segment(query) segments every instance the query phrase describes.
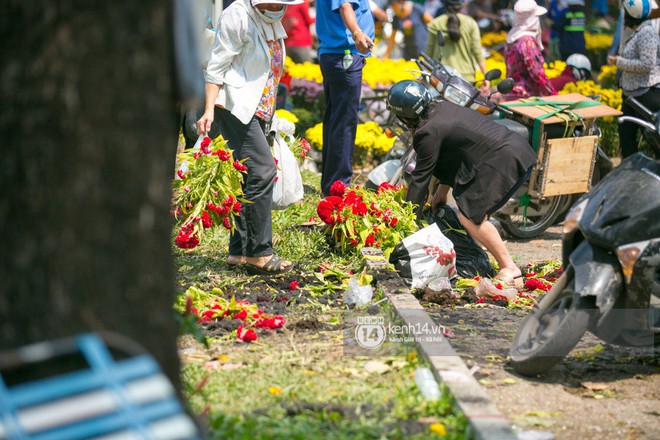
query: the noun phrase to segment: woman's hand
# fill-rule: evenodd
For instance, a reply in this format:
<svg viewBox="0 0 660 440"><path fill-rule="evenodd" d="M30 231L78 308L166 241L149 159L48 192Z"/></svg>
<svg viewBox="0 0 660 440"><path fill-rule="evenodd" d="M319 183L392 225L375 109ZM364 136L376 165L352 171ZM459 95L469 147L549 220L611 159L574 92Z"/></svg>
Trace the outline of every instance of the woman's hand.
<svg viewBox="0 0 660 440"><path fill-rule="evenodd" d="M214 111L206 111L202 116L197 122L197 134L199 135L206 134L210 131L212 123L214 119Z"/></svg>
<svg viewBox="0 0 660 440"><path fill-rule="evenodd" d="M608 65L616 65L619 56L613 55L608 55L607 60Z"/></svg>

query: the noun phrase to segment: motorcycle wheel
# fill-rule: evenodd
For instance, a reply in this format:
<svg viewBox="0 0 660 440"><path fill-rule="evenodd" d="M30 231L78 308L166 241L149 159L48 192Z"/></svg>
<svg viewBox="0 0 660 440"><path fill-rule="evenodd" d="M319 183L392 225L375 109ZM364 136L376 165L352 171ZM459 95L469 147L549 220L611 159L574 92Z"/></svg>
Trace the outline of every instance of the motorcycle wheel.
<svg viewBox="0 0 660 440"><path fill-rule="evenodd" d="M573 271L570 267L560 278L550 291L523 321L513 341L510 351L510 363L514 370L520 374L527 376L533 376L547 372L574 348L586 331L593 312L593 306L591 302L575 296L574 287Z"/></svg>
<svg viewBox="0 0 660 440"><path fill-rule="evenodd" d="M543 233L546 229L554 224L555 220L567 206L570 207L569 201L570 195L562 195L549 197L541 200L532 199L529 205L535 214L524 216L521 207L519 214L497 214L505 231L513 237L521 239L526 239L535 237Z"/></svg>

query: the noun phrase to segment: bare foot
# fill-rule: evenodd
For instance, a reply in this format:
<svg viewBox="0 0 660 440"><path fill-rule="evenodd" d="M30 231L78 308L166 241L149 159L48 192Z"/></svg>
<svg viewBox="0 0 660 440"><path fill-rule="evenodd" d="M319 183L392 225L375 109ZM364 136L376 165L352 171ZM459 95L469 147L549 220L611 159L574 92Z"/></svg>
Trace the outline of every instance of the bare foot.
<svg viewBox="0 0 660 440"><path fill-rule="evenodd" d="M241 265L246 264L246 257L244 256L229 255L227 259L227 263L230 265Z"/></svg>
<svg viewBox="0 0 660 440"><path fill-rule="evenodd" d="M501 268L497 275L495 277L496 279L507 282L512 281L516 278L520 277L522 274L520 270L517 266L506 266Z"/></svg>

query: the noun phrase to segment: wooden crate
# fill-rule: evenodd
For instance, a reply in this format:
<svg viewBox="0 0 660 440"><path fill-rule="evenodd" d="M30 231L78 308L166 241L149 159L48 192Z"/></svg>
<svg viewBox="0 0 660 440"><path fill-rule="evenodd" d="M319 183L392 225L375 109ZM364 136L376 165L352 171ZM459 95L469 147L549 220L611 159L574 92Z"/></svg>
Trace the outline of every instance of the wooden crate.
<svg viewBox="0 0 660 440"><path fill-rule="evenodd" d="M576 137L551 139L544 142L538 152L538 159L537 164L530 177L530 194L540 197L552 196L587 192L591 187L591 181L596 157L597 145L597 136Z"/></svg>

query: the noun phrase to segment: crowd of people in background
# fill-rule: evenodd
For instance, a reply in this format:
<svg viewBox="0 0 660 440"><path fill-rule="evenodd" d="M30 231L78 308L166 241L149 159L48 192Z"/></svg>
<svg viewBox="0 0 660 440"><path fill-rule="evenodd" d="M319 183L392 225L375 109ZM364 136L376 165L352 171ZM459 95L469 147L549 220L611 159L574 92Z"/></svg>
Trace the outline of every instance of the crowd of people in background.
<svg viewBox="0 0 660 440"><path fill-rule="evenodd" d="M223 135L238 159L251 159L243 191L248 201L230 241L228 264L245 265L251 273L274 274L289 270L293 264L277 256L273 250L270 211L275 169L265 133L275 110L277 91L287 55L296 62L318 62L321 68L326 107L323 119L323 153L321 191L326 197L335 181L350 184L353 173L351 161L355 141L365 58L371 56L417 58L423 51L438 59L442 50L442 64L452 67L468 81L475 83L477 69L487 72L480 35L487 31L507 31L506 41L502 47L507 73L516 83L508 99L553 95L568 83L591 78L592 74L584 34L590 24L607 31L615 26L615 20L608 15L608 2L600 0L591 3L592 10L586 10L584 0L368 0L225 0L226 8L218 22L211 58L206 69L206 106L197 123L198 134ZM651 0L627 0L625 4L613 4L622 10L608 62L618 67L624 97L634 96L654 112L660 110L660 42L655 8ZM622 124L620 130L623 157L635 153L637 125ZM544 71L544 61L564 59L567 67L560 77L550 80ZM624 103L623 113L631 114L635 111ZM379 42L384 51L374 47ZM443 35L442 48L438 36ZM481 87L490 87L486 80Z"/></svg>

